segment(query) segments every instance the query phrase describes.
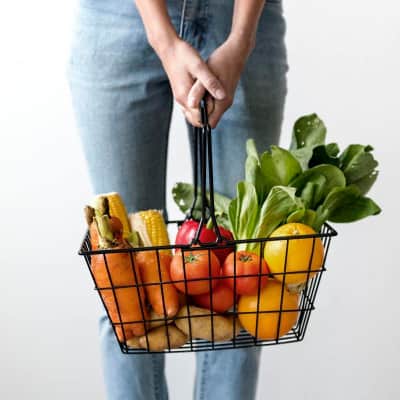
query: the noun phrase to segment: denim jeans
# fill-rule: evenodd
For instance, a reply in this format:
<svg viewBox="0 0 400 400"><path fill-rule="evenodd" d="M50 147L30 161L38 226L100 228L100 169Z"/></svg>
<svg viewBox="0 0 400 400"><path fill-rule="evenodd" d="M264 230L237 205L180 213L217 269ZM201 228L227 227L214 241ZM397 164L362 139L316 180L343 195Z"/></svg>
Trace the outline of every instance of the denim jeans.
<svg viewBox="0 0 400 400"><path fill-rule="evenodd" d="M74 28L68 71L68 76L79 135L87 164L93 193L117 191L121 194L129 212L152 208L163 209L166 215L166 167L168 140L173 98L168 79L157 56L147 42L143 25L133 0L80 0ZM285 44L285 25L281 1L267 0L259 23L256 46L249 58L240 80L232 106L224 115L213 134L214 184L215 190L233 198L235 194L235 183L244 178L245 144L249 137L253 137L259 149L263 150L279 141L286 93L287 62ZM106 391L108 400L168 400L168 392L164 372L164 355L126 355L121 352L106 315L101 315L99 320L101 350ZM250 348L196 353L196 373L193 396L197 400L250 400L255 398L261 348ZM225 40L230 30L234 0L187 0L182 14L184 0L167 0L170 17L177 31L182 28L182 37L196 48L204 59Z"/></svg>

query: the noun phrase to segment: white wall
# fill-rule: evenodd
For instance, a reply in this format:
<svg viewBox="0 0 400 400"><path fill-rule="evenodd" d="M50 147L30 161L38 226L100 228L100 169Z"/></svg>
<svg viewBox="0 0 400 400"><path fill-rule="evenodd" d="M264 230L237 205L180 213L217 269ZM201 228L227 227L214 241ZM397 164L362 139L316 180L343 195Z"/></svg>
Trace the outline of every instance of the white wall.
<svg viewBox="0 0 400 400"><path fill-rule="evenodd" d="M287 1L288 43L290 65L289 88L282 144L288 144L292 124L297 116L315 111L325 120L331 138L344 146L350 143L374 144L376 157L380 160L381 175L370 195L384 208L382 215L351 225L336 225L340 235L334 240L314 313L304 342L285 346L264 348L258 395L259 399L276 399L333 400L340 399L367 400L400 398L398 357L400 356L398 283L400 279L397 241L399 218L396 194L400 177L398 159L400 117L398 110L400 55L400 7L395 0L382 2L362 0L324 2L315 0ZM0 46L2 53L0 68L0 195L1 214L0 289L0 398L6 400L39 399L104 399L97 338L97 321L98 301L87 270L77 252L85 227L82 210L90 195L88 176L75 130L64 73L68 47L73 3L48 1L8 3L2 5L0 25ZM189 399L194 368L193 355L169 355L167 367L171 399ZM187 147L181 115L175 114L170 148L184 154ZM179 180L189 180L191 176L176 164L170 154L168 186ZM169 198L171 217L179 215ZM185 155L184 162L189 166L189 158Z"/></svg>

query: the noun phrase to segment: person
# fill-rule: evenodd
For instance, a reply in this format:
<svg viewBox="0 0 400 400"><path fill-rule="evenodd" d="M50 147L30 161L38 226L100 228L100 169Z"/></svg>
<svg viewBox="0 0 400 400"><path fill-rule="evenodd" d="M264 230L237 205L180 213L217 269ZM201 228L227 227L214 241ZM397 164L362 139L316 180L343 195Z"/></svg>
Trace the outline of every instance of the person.
<svg viewBox="0 0 400 400"><path fill-rule="evenodd" d="M214 189L218 192L234 198L237 182L244 178L245 146L247 138L254 137L257 147L262 151L279 141L286 94L287 58L285 44L286 27L281 0L80 0L73 35L68 71L72 102L93 191L97 193L116 191L120 193L129 212L153 208L162 209L166 218L166 167L169 130L174 99L182 109L189 128L200 124L198 104L206 93L210 125L213 129ZM126 355L121 352L109 322L104 313L99 320L101 352L107 398L111 400L168 400L168 391L164 370L164 354ZM196 400L250 400L255 398L260 358L260 347L196 353L196 372L193 395ZM192 141L192 129L187 130Z"/></svg>

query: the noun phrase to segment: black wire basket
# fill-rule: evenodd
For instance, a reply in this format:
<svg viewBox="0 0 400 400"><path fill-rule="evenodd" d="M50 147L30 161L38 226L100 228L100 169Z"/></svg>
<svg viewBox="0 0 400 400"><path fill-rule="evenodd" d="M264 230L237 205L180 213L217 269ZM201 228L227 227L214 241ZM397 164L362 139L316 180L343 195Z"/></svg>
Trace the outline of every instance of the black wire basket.
<svg viewBox="0 0 400 400"><path fill-rule="evenodd" d="M190 244L99 250L92 250L89 229L86 233L78 253L84 257L99 295L109 319L122 352L126 354L141 354L165 352L191 352L261 346L298 342L304 339L322 275L326 270L325 264L331 240L338 233L326 222L319 232L314 234L281 236L255 239L231 240L223 237L219 230L214 210L213 173L211 143L211 130L208 124L205 102L202 101L201 109L203 128L195 128L195 150L194 187L197 188L198 172L200 172L202 214L195 237ZM263 268L264 247L277 240L285 249L283 272L273 274ZM127 253L134 278L130 284L118 285L109 265L113 253ZM237 275L238 245L256 243L257 272ZM159 277L158 281L143 283L138 275L136 259L138 253L151 252L157 265ZM167 251L182 259L183 279L162 279L161 261ZM218 275L212 273L212 259L215 250L228 249L233 260L233 275ZM119 298L128 291L138 297L141 317L134 320L122 319ZM208 258L208 277L189 278L186 271L187 258L201 252ZM310 248L309 257L301 268L291 272L288 267L289 247L302 243ZM213 310L216 305L216 286L230 279L233 299L231 307L223 312ZM164 314L155 316L150 314L144 296L147 286L158 287L161 293ZM167 287L180 285L184 292L180 299L180 311L169 318L165 299ZM208 309L198 308L188 288L196 282L208 285ZM98 285L92 270L93 257L101 257L111 285L105 286ZM217 238L213 243L204 243L199 240L202 229L211 218ZM249 279L258 285L256 291L250 295L239 295L238 288L243 279ZM181 224L192 217L198 194L195 189L193 206L184 220L166 222L169 227L179 228ZM131 327L140 327L142 334L133 337L129 333ZM313 261L317 250L322 259L315 268ZM110 296L115 305L114 319L110 314ZM303 278L301 284L290 284L296 276ZM207 169L208 173L209 201L206 194Z"/></svg>

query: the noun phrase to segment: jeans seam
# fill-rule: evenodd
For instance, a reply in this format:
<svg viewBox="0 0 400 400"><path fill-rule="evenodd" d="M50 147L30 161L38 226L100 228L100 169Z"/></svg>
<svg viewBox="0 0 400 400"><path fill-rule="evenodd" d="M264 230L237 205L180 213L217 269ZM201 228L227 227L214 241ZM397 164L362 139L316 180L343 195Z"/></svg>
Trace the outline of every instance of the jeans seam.
<svg viewBox="0 0 400 400"><path fill-rule="evenodd" d="M208 356L209 356L207 352L205 352L204 355L203 364L202 362L201 376L200 387L199 396L199 400L204 400L205 398L205 390L207 382L206 376L207 378L208 364Z"/></svg>
<svg viewBox="0 0 400 400"><path fill-rule="evenodd" d="M159 384L159 377L158 364L156 358L152 355L151 355L153 367L153 386L155 398L155 400L159 400L160 396L159 397L160 392Z"/></svg>

